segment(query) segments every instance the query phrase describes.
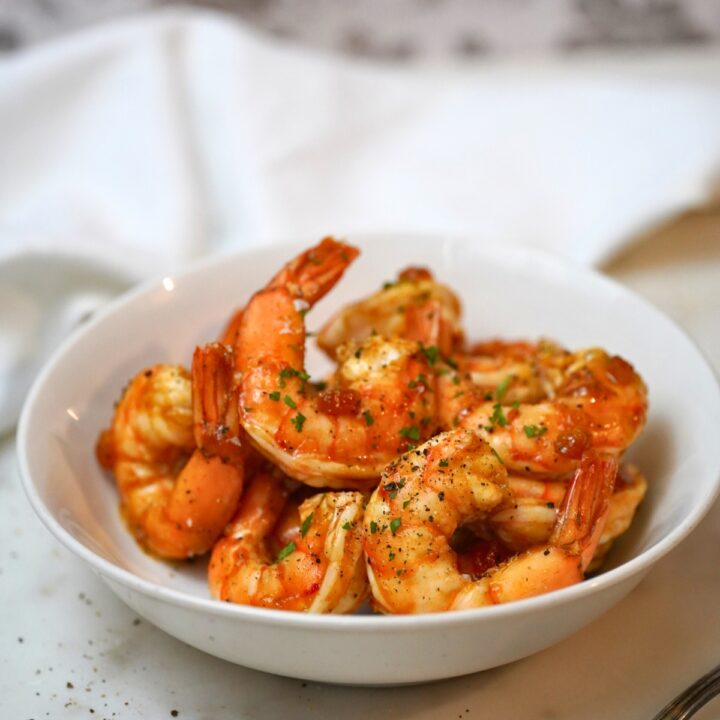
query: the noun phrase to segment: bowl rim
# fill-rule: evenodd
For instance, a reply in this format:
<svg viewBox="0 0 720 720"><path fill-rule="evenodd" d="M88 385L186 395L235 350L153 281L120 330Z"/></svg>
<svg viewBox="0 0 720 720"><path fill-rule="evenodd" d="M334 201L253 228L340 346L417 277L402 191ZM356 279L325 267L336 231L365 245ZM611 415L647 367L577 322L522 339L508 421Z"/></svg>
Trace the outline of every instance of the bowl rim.
<svg viewBox="0 0 720 720"><path fill-rule="evenodd" d="M32 478L29 455L29 427L35 406L42 397L45 384L71 347L137 297L155 292L162 286L163 276L155 276L135 286L111 301L61 343L36 378L23 405L16 436L16 450L22 485L33 509L45 526L66 548L89 564L102 577L149 597L178 607L275 627L318 628L329 631L361 630L366 631L397 631L444 627L458 624L486 622L567 604L630 580L636 575L638 582L652 566L682 541L700 522L720 494L720 467L715 469L713 482L707 494L670 533L639 554L618 566L575 585L542 595L488 607L407 615L349 615L313 614L242 605L194 596L141 577L101 557L74 537L58 522L42 500ZM431 241L473 246L473 251L491 261L507 263L508 258L542 265L553 273L564 272L571 268L605 289L633 302L665 323L684 340L707 372L715 406L720 410L720 385L717 374L700 348L677 323L647 300L622 284L596 270L527 246L499 247L475 242L473 238L448 235L391 232L349 234L349 241L364 246L385 242ZM172 272L172 278L175 283L240 257L251 258L269 251L295 253L311 244L306 240L225 249Z"/></svg>

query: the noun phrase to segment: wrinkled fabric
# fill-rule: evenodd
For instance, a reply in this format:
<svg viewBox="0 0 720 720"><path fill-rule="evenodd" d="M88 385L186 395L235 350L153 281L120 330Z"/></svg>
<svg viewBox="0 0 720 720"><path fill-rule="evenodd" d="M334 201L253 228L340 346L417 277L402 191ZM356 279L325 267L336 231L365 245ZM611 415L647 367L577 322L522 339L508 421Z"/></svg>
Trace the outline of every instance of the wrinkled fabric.
<svg viewBox="0 0 720 720"><path fill-rule="evenodd" d="M417 232L468 237L470 242L532 245L582 264L599 264L643 230L675 212L706 201L720 172L720 77L717 53L547 61L411 66L390 66L313 53L263 37L218 14L172 9L100 27L13 57L0 63L0 257L7 257L0 288L7 296L0 307L0 428L15 416L36 365L53 349L59 324L63 335L95 306L136 280L169 271L216 250L293 239L313 240L325 234ZM78 252L93 280L86 286L56 261L55 252ZM11 263L28 250L22 284L14 281Z"/></svg>

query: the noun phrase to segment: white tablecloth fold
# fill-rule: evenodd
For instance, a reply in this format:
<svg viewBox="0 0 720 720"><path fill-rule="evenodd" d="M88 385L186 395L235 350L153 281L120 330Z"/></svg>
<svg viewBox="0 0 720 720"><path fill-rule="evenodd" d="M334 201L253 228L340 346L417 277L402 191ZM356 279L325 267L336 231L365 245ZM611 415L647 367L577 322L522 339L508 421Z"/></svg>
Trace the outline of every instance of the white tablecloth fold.
<svg viewBox="0 0 720 720"><path fill-rule="evenodd" d="M108 285L108 294L138 278L173 269L216 248L292 238L315 238L327 233L414 231L469 236L477 242L528 243L582 263L600 263L638 232L667 215L707 199L720 167L720 54L707 52L680 55L460 64L440 66L388 66L313 53L265 38L217 14L186 10L166 10L98 28L5 60L0 66L0 247L16 261L18 249L35 249L21 284L0 267L0 291L10 294L0 306L0 430L17 412L17 366L26 357L37 357L47 345L47 322L24 336L12 319L23 302L39 317L46 317L49 304L75 306L86 288L67 283L54 294L46 292L47 280L66 270L37 250L74 250L118 267L119 278Z"/></svg>

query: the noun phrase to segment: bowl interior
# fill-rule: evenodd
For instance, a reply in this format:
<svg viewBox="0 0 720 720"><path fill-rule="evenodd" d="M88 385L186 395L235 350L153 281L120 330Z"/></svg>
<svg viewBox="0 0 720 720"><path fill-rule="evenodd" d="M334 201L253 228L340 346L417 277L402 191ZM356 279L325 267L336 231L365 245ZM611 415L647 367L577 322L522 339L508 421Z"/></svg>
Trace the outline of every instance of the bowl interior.
<svg viewBox="0 0 720 720"><path fill-rule="evenodd" d="M632 293L590 271L574 268L538 254L514 249L489 250L476 244L440 238L398 237L350 240L360 245L363 253L337 287L308 316L308 326L315 329L339 305L370 293L406 265L428 265L439 279L453 287L463 300L467 337L552 338L569 347L602 346L629 359L644 377L650 389L649 426L627 455L648 475L650 490L630 531L617 543L610 556L605 573L630 560L637 564L642 554L653 548L664 551L696 524L716 493L720 448L715 435L720 424L720 401L716 380L697 350L671 322ZM195 346L216 338L232 312L302 246L275 246L214 259L187 273L142 288L116 302L68 341L44 370L26 404L17 442L31 499L50 528L72 546L71 539L114 566L153 583L199 599L208 599L204 560L178 564L159 562L141 551L121 523L115 487L95 461L94 448L99 431L108 425L113 405L125 383L143 367L159 362L189 363ZM308 351L308 368L322 373L329 366L315 349Z"/></svg>

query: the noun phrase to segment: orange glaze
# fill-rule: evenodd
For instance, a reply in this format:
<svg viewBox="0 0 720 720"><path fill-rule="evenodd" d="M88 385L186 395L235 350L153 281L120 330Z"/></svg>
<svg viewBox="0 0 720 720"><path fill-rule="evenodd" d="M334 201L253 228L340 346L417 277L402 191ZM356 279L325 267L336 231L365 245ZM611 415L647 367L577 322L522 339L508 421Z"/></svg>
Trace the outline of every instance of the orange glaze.
<svg viewBox="0 0 720 720"><path fill-rule="evenodd" d="M509 550L497 539L479 539L461 552L458 552L457 559L458 571L463 574L469 575L474 579L478 579L490 569L512 557L513 552Z"/></svg>
<svg viewBox="0 0 720 720"><path fill-rule="evenodd" d="M239 377L241 423L256 448L290 477L315 487L368 488L379 475L383 467L400 452L430 437L436 428L434 395L431 391L432 379L418 383L418 377L433 378L429 358L417 342L372 336L361 343L342 346L338 350L339 367L333 380L333 390L319 392L304 370L305 340L304 316L306 308L298 304L293 282L269 287L255 294L244 310L235 355ZM338 250L327 261L338 262L344 246L338 242ZM329 281L334 283L342 272L326 270Z"/></svg>

